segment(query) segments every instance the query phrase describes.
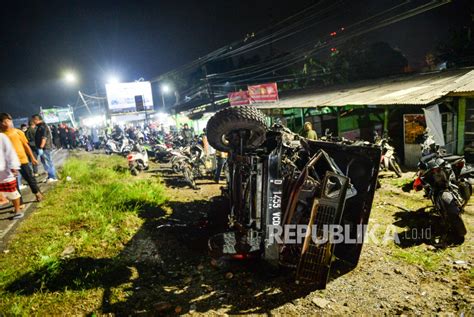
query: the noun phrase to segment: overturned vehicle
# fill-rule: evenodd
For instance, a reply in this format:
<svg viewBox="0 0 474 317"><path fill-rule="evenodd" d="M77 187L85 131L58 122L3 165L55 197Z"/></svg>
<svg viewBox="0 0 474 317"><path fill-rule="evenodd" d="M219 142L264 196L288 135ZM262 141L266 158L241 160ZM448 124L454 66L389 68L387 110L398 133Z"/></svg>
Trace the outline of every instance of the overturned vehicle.
<svg viewBox="0 0 474 317"><path fill-rule="evenodd" d="M324 289L329 277L331 265L337 260L351 268L357 266L374 195L381 153L379 147L347 145L325 142L311 141L300 137L281 125L267 126L267 118L261 111L249 106L227 107L214 115L208 122L207 134L210 145L220 151L229 152L228 165L229 171L227 193L229 200L228 227L209 239L210 254L216 257L242 258L259 257L273 264L296 269L296 282ZM335 232L344 239L336 239Z"/></svg>

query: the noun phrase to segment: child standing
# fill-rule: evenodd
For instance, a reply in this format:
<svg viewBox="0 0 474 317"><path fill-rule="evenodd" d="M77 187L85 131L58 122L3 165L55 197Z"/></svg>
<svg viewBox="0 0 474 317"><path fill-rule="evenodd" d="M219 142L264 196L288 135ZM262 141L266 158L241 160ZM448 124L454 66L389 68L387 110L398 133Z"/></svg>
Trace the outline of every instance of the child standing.
<svg viewBox="0 0 474 317"><path fill-rule="evenodd" d="M7 199L11 201L14 207L15 214L12 219L18 219L23 217L24 215L20 207L20 200L21 196L17 189L16 176L20 168L20 162L18 156L13 147L13 146L7 136L2 133L0 136L0 195L3 195Z"/></svg>

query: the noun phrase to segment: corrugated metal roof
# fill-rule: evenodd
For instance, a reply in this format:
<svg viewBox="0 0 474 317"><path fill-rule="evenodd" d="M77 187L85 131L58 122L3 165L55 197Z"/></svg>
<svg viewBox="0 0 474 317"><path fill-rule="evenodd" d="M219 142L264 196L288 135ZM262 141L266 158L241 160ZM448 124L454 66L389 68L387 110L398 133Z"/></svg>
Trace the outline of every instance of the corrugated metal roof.
<svg viewBox="0 0 474 317"><path fill-rule="evenodd" d="M278 102L265 104L255 104L259 108L301 108L325 106L368 105L427 105L451 93L459 92L474 91L474 70L470 69L465 69L449 70L432 73L416 74L397 77L365 81L339 86L330 87L314 90L295 93L287 96L283 96Z"/></svg>
<svg viewBox="0 0 474 317"><path fill-rule="evenodd" d="M457 86L453 91L454 95L456 93L466 93L473 92L474 94L474 71L472 71L468 73L455 80Z"/></svg>

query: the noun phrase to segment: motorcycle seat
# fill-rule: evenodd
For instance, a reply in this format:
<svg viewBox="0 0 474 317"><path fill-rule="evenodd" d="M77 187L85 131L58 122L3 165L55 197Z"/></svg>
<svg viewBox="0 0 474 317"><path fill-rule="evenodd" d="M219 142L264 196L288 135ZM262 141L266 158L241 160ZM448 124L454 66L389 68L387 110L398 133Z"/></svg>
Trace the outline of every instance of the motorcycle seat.
<svg viewBox="0 0 474 317"><path fill-rule="evenodd" d="M423 163L425 163L429 161L435 157L436 157L436 153L432 153L432 154L427 155L420 158L420 161Z"/></svg>
<svg viewBox="0 0 474 317"><path fill-rule="evenodd" d="M462 157L464 156L453 155L449 155L447 156L442 156L443 159L450 162L456 161L464 158Z"/></svg>

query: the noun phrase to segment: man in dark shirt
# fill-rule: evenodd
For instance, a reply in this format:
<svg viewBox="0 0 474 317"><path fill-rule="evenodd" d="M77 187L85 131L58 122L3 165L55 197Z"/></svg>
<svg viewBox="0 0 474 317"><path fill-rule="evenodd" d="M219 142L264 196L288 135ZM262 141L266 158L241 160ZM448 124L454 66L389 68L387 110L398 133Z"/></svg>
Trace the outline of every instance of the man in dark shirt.
<svg viewBox="0 0 474 317"><path fill-rule="evenodd" d="M36 160L37 158L38 160L35 140L36 126L32 120L29 121L29 126L25 133L26 136L28 140L29 145L35 157ZM29 166L32 167L33 171L35 177L38 177L38 165L32 164Z"/></svg>
<svg viewBox="0 0 474 317"><path fill-rule="evenodd" d="M65 149L67 149L67 135L66 128L64 124L60 124L58 130L60 141L61 147Z"/></svg>
<svg viewBox="0 0 474 317"><path fill-rule="evenodd" d="M191 129L189 129L189 127L187 123L186 124L185 123L181 132L181 134L184 140L185 144L189 144L192 142L193 138L193 133Z"/></svg>
<svg viewBox="0 0 474 317"><path fill-rule="evenodd" d="M40 158L43 165L48 174L47 182L53 182L57 181L55 168L54 168L51 151L52 147L52 138L51 131L40 115L37 114L32 116L32 119L36 126L35 140L35 144L37 151L38 157Z"/></svg>

